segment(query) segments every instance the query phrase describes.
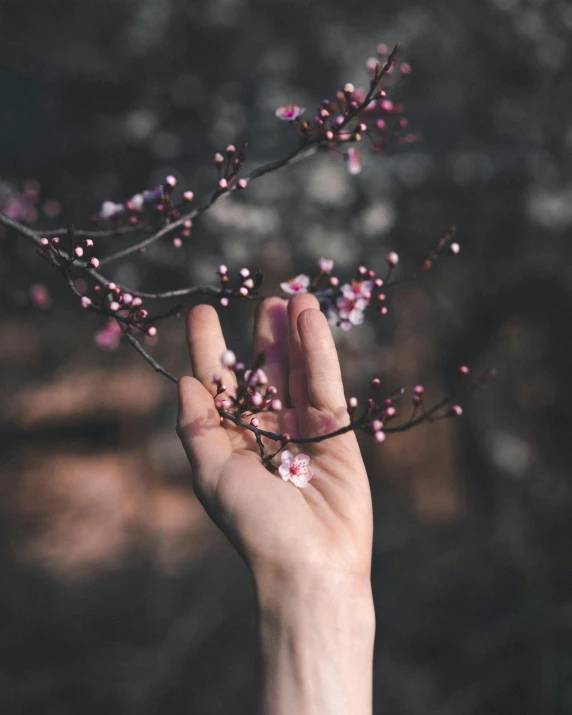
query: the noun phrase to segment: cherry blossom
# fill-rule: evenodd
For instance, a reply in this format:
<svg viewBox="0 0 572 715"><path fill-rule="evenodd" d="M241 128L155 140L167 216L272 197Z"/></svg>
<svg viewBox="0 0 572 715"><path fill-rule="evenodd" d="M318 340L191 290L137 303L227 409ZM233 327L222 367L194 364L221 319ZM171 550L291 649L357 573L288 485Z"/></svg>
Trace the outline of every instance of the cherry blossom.
<svg viewBox="0 0 572 715"><path fill-rule="evenodd" d="M294 121L299 117L305 112L305 108L300 107L294 104L288 104L279 107L276 109L275 114L277 118L287 121Z"/></svg>
<svg viewBox="0 0 572 715"><path fill-rule="evenodd" d="M282 464L277 468L283 481L290 481L299 488L305 488L313 476L311 468L309 467L310 457L304 454L293 456L290 451L286 450L281 455Z"/></svg>
<svg viewBox="0 0 572 715"><path fill-rule="evenodd" d="M310 284L310 277L304 274L299 274L299 275L287 281L280 284L281 289L285 292L294 295L300 293L306 293Z"/></svg>

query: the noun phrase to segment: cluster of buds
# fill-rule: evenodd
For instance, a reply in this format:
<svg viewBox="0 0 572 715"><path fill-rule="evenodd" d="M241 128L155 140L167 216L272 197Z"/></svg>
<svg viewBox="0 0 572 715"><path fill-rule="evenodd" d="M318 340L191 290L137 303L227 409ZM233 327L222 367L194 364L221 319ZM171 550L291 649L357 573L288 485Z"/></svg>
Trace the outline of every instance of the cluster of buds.
<svg viewBox="0 0 572 715"><path fill-rule="evenodd" d="M0 186L0 210L7 216L12 219L28 223L36 221L41 213L48 218L54 218L61 212L61 203L52 199L41 201L40 197L41 191L41 185L36 179L30 179L25 182L22 190L18 191L6 186Z"/></svg>
<svg viewBox="0 0 572 715"><path fill-rule="evenodd" d="M243 166L246 159L246 144L238 152L235 145L231 144L226 147L224 154L217 152L214 157L213 162L217 169L218 175L217 191L222 192L227 191L236 182L236 189L245 189L249 180L245 178L238 178L238 175Z"/></svg>
<svg viewBox="0 0 572 715"><path fill-rule="evenodd" d="M345 331L363 323L366 309L373 304L378 314L387 315L386 296L383 290L399 260L397 253L391 251L386 258L388 269L384 278L377 276L375 271L364 266L359 266L353 280L342 284L337 276L331 274L334 264L332 259L321 258L318 262L319 271L312 280L307 274L300 274L289 280L281 283L282 290L290 295L309 292L313 293L318 297L322 309L325 313L331 325L336 325Z"/></svg>
<svg viewBox="0 0 572 715"><path fill-rule="evenodd" d="M173 199L173 192L178 183L174 176L170 175L165 178L164 183L152 189L136 194L123 203L116 203L112 201L104 201L98 214L90 219L97 225L106 225L110 223L115 227L130 226L134 228L142 225L142 218L149 210L156 221L157 215L167 223L179 219L181 215L181 208L176 205ZM180 235L172 239L173 244L176 248L182 246L182 239L190 236L191 220L184 222ZM194 198L193 191L186 191L183 195L183 203L190 203Z"/></svg>
<svg viewBox="0 0 572 715"><path fill-rule="evenodd" d="M388 97L389 81L398 57L398 45L389 55L386 45L379 45L377 49L379 57L368 60L367 67L371 76L368 88L356 87L351 83L346 83L333 100L326 99L322 101L313 120L301 119L306 109L294 104L290 104L278 107L275 112L277 117L290 123L299 135L306 141L314 140L331 150L337 150L341 145L358 142L365 136L369 138L374 151L379 152L392 141L406 142L415 139L410 135L404 136L403 131L407 126L407 119L403 116L404 106L394 102ZM349 148L344 154L349 172L354 175L361 171L361 153L354 148ZM404 62L401 66L401 74L410 74L411 68Z"/></svg>
<svg viewBox="0 0 572 715"><path fill-rule="evenodd" d="M254 415L264 411L271 411L278 412L283 409L283 403L279 397L277 388L269 383L268 378L262 367L262 357L253 368L249 369L242 362L238 362L234 353L227 349L221 356L221 365L235 374L237 385L236 395L229 395L225 384L219 376L213 376L213 383L216 387L215 404L218 410L232 414L237 419L242 420L249 417L251 425L255 428L259 427L259 420Z"/></svg>
<svg viewBox="0 0 572 715"><path fill-rule="evenodd" d="M263 275L259 270L252 274L248 268L242 267L238 273L238 285L233 288L229 285L231 281L227 266L221 263L217 271L221 284L223 290L223 294L220 299L220 305L224 307L228 306L230 297L238 297L247 298L255 297L263 282Z"/></svg>
<svg viewBox="0 0 572 715"><path fill-rule="evenodd" d="M153 337L157 335L157 329L153 324L149 325L149 315L147 310L142 307L142 299L123 291L114 282L108 282L105 286L97 285L93 288L94 299L84 295L81 299L81 306L86 309L94 309L100 313L118 318L128 326L137 328L149 336Z"/></svg>
<svg viewBox="0 0 572 715"><path fill-rule="evenodd" d="M41 257L63 268L69 267L79 260L85 259L86 253L93 248L95 242L90 238L80 239L76 234L74 228L70 227L67 232L68 246L67 254L61 251L63 248L61 238L56 236L50 239L46 237L40 238L40 246L38 253ZM92 257L86 263L91 267L96 269L99 265L99 259Z"/></svg>

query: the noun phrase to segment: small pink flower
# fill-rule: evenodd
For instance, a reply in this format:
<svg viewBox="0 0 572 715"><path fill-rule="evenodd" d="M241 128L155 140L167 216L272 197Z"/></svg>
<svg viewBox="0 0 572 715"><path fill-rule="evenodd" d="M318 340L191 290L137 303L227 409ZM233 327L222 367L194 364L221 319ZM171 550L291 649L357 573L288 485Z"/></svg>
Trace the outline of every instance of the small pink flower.
<svg viewBox="0 0 572 715"><path fill-rule="evenodd" d="M299 117L305 112L305 108L300 107L294 104L289 104L278 107L275 112L275 116L280 119L287 121L291 121L295 120Z"/></svg>
<svg viewBox="0 0 572 715"><path fill-rule="evenodd" d="M293 278L288 281L281 283L280 286L284 292L294 295L300 293L306 293L310 284L310 279L306 274L301 274Z"/></svg>
<svg viewBox="0 0 572 715"><path fill-rule="evenodd" d="M95 341L98 346L103 349L110 350L116 348L119 343L122 333L121 329L115 320L110 319L100 331L95 334Z"/></svg>
<svg viewBox="0 0 572 715"><path fill-rule="evenodd" d="M362 169L361 160L361 154L358 150L354 149L349 149L346 154L348 172L353 175L360 174Z"/></svg>
<svg viewBox="0 0 572 715"><path fill-rule="evenodd" d="M367 299L358 296L345 294L337 298L337 306L342 323L340 326L344 330L349 330L352 325L361 325L364 320L364 312L367 307L368 303ZM344 324L349 322L349 326Z"/></svg>
<svg viewBox="0 0 572 715"><path fill-rule="evenodd" d="M309 467L310 457L304 454L299 454L294 457L290 451L286 450L282 453L281 459L282 463L278 468L281 478L285 481L291 480L293 484L299 488L305 488L313 476L311 468Z"/></svg>
<svg viewBox="0 0 572 715"><path fill-rule="evenodd" d="M319 259L318 266L320 271L324 273L330 273L332 270L335 262L331 259L322 258Z"/></svg>
<svg viewBox="0 0 572 715"><path fill-rule="evenodd" d="M30 298L33 305L37 308L44 310L49 309L52 303L51 297L47 287L43 284L36 284L30 287Z"/></svg>

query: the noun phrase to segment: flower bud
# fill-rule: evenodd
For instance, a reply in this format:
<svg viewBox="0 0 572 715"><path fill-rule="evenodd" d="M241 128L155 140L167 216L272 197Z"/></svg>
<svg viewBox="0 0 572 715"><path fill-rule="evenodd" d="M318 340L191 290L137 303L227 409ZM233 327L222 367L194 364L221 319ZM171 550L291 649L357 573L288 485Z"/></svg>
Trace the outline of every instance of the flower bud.
<svg viewBox="0 0 572 715"><path fill-rule="evenodd" d="M451 253L455 255L459 253L460 249L460 244L455 242L450 244L449 250Z"/></svg>
<svg viewBox="0 0 572 715"><path fill-rule="evenodd" d="M98 258L94 257L91 257L89 261L89 265L93 268L98 268L100 263Z"/></svg>
<svg viewBox="0 0 572 715"><path fill-rule="evenodd" d="M254 417L250 420L250 424L254 427L257 428L260 426L260 422L258 418Z"/></svg>
<svg viewBox="0 0 572 715"><path fill-rule="evenodd" d="M232 368L236 363L236 357L233 351L227 350L222 353L221 358L221 362L224 366L228 368Z"/></svg>
<svg viewBox="0 0 572 715"><path fill-rule="evenodd" d="M283 404L281 400L278 398L276 398L271 401L271 409L275 411L279 411L283 409Z"/></svg>
<svg viewBox="0 0 572 715"><path fill-rule="evenodd" d="M240 178L237 182L237 187L240 189L245 189L248 183L248 179L244 178Z"/></svg>
<svg viewBox="0 0 572 715"><path fill-rule="evenodd" d="M223 307L227 307L229 303L229 301L228 297L224 296L220 299L220 305Z"/></svg>
<svg viewBox="0 0 572 715"><path fill-rule="evenodd" d="M154 326L150 326L147 330L147 334L152 337L156 336L157 334L157 328Z"/></svg>
<svg viewBox="0 0 572 715"><path fill-rule="evenodd" d="M225 178L221 178L218 182L218 185L220 189L225 189L228 187L228 183L226 179Z"/></svg>
<svg viewBox="0 0 572 715"><path fill-rule="evenodd" d="M397 265L399 261L399 257L397 253L392 251L388 254L386 259L389 264L393 266Z"/></svg>
<svg viewBox="0 0 572 715"><path fill-rule="evenodd" d="M216 165L220 165L224 162L224 158L220 153L216 153L214 157L214 162Z"/></svg>
<svg viewBox="0 0 572 715"><path fill-rule="evenodd" d="M170 187L170 188L174 188L176 186L177 182L176 178L172 175L168 175L165 180L166 185Z"/></svg>
<svg viewBox="0 0 572 715"><path fill-rule="evenodd" d="M74 248L74 254L77 258L81 258L83 255L84 251L82 247L78 246Z"/></svg>
<svg viewBox="0 0 572 715"><path fill-rule="evenodd" d="M194 199L194 195L193 191L186 191L183 196L184 200L184 201L189 202L193 200Z"/></svg>
<svg viewBox="0 0 572 715"><path fill-rule="evenodd" d="M81 299L81 304L83 308L87 308L91 306L92 304L92 302L90 298L86 296L83 296Z"/></svg>

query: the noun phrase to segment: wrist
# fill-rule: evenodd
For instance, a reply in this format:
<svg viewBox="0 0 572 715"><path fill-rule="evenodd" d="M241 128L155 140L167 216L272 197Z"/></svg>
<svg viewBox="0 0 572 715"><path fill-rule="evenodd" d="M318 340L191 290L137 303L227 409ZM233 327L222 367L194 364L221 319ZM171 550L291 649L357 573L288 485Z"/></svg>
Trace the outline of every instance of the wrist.
<svg viewBox="0 0 572 715"><path fill-rule="evenodd" d="M262 712L266 715L279 715L294 712L302 715L327 712L332 715L368 715L371 711L373 648L375 621L370 579L346 574L324 574L254 575L257 592L262 673Z"/></svg>

